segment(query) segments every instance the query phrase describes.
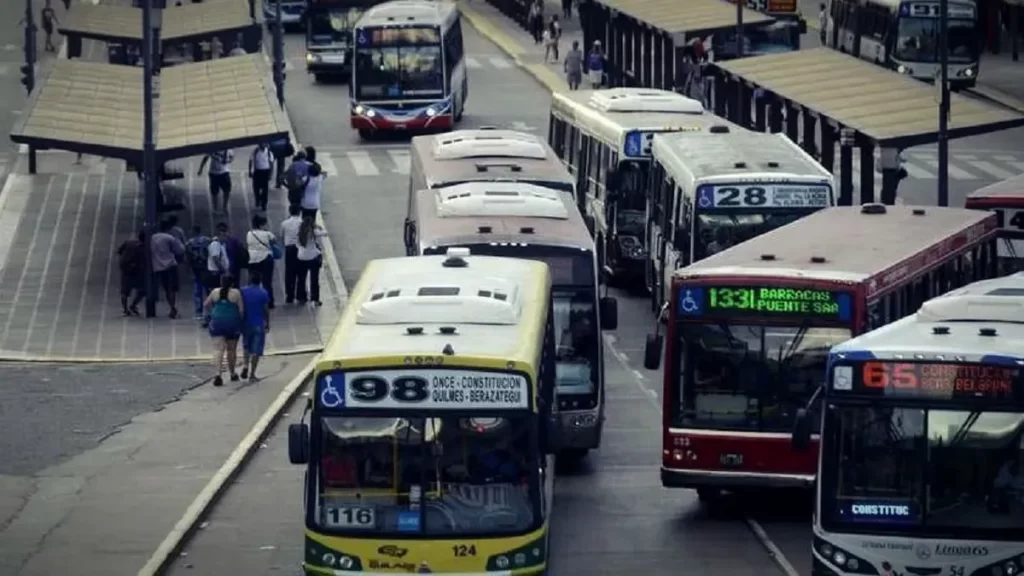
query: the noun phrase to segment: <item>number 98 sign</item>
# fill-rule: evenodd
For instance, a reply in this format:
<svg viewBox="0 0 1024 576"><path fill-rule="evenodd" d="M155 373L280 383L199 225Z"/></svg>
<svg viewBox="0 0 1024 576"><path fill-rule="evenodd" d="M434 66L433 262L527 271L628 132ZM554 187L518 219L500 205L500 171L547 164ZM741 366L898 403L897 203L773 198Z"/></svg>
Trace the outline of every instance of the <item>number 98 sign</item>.
<svg viewBox="0 0 1024 576"><path fill-rule="evenodd" d="M428 399L430 391L428 379L416 376L400 376L390 380L378 375L360 375L350 380L347 385L350 403L371 404L380 402L388 398L398 403L419 403Z"/></svg>

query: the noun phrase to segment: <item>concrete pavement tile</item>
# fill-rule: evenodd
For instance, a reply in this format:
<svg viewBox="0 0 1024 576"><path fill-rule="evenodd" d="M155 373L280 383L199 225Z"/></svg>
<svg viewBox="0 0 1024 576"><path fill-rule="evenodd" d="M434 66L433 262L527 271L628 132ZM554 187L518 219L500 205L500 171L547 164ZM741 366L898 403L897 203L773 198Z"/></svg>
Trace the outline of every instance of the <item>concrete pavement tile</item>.
<svg viewBox="0 0 1024 576"><path fill-rule="evenodd" d="M9 522L13 520L27 503L35 489L35 479L30 477L6 475L0 475L0 533Z"/></svg>

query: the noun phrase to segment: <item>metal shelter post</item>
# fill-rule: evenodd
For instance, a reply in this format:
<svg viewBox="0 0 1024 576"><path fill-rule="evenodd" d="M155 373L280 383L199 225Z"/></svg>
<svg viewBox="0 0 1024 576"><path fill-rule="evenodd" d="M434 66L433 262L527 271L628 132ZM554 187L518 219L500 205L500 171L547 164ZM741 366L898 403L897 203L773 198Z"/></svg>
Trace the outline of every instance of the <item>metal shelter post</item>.
<svg viewBox="0 0 1024 576"><path fill-rule="evenodd" d="M146 318L156 317L157 287L153 271L152 261L151 238L156 229L157 212L157 191L155 177L155 157L153 114L153 75L154 71L153 58L153 13L152 0L144 0L142 15L143 37L142 46L143 68L143 123L143 181L145 197L144 248L146 303Z"/></svg>
<svg viewBox="0 0 1024 576"><path fill-rule="evenodd" d="M736 7L736 59L744 58L744 48L743 44L744 32L743 11L745 4L745 0L734 0ZM743 100L743 81L737 81L737 103Z"/></svg>
<svg viewBox="0 0 1024 576"><path fill-rule="evenodd" d="M855 137L854 131L844 127L840 132L840 191L838 199L838 205L845 206L849 206L853 205L853 156L852 156Z"/></svg>
<svg viewBox="0 0 1024 576"><path fill-rule="evenodd" d="M939 54L940 62L939 77L936 81L940 84L938 88L940 93L938 128L938 200L937 205L944 207L949 205L948 172L948 125L950 101L948 74L948 0L940 0L939 7Z"/></svg>
<svg viewBox="0 0 1024 576"><path fill-rule="evenodd" d="M281 0L275 0L275 24L273 28L273 54L274 58L273 67L273 80L275 85L277 98L279 105L283 108L285 103L284 84L284 58L282 12Z"/></svg>
<svg viewBox="0 0 1024 576"><path fill-rule="evenodd" d="M34 21L32 7L32 0L26 0L25 4L24 25L24 58L25 62L22 68L22 83L25 87L28 95L34 90L35 84L36 43L36 27ZM35 146L29 145L28 161L30 174L37 174L37 154Z"/></svg>

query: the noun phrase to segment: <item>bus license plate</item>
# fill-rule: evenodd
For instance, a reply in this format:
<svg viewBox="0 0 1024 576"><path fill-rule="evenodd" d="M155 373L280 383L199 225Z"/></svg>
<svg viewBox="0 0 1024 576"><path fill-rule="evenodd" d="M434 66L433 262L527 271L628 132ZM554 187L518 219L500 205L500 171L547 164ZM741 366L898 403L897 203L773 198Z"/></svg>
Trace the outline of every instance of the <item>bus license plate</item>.
<svg viewBox="0 0 1024 576"><path fill-rule="evenodd" d="M732 467L737 467L743 465L743 454L738 454L725 453L720 455L720 461L723 466Z"/></svg>

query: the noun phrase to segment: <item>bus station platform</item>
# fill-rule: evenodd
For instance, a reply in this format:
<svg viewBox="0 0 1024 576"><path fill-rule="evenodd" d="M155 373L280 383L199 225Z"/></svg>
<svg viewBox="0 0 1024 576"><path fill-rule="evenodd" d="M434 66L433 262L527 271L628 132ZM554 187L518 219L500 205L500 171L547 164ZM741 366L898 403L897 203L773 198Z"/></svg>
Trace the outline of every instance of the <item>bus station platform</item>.
<svg viewBox="0 0 1024 576"><path fill-rule="evenodd" d="M262 38L262 29L251 13L248 3L242 0L208 0L201 3L189 3L154 11L155 18L154 27L159 28L160 54L166 53L169 48L209 41L217 37L226 51L230 50L238 34L242 34L246 51L251 53L258 51ZM67 22L59 23L58 32L66 37L68 44L68 58L79 58L82 53L82 42L87 39L139 50L143 39L142 10L131 6L100 4L95 5L81 4L67 15Z"/></svg>
<svg viewBox="0 0 1024 576"><path fill-rule="evenodd" d="M683 85L684 79L676 77L681 75L681 51L690 41L735 30L736 22L736 6L720 0L584 0L579 6L585 46L588 50L595 40L601 41L606 55L606 85L648 87L672 90ZM771 25L775 19L744 7L743 12L744 24L750 29Z"/></svg>
<svg viewBox="0 0 1024 576"><path fill-rule="evenodd" d="M750 125L759 130L784 131L796 142L803 132L802 146L828 169L834 172L835 143L840 143L840 163L852 163L853 147L859 147L861 203L874 201L875 150L879 148L884 182L888 172L898 172L898 152L910 147L938 142L939 93L936 87L827 48L760 56L710 64L715 77L711 97L715 112L741 125ZM1024 115L989 103L951 93L948 138L955 139L1024 126ZM852 203L853 183L845 178L840 184L840 202ZM894 184L882 197L883 203L895 202ZM820 148L812 136L820 129ZM852 175L852 170L839 170L843 175Z"/></svg>

